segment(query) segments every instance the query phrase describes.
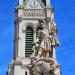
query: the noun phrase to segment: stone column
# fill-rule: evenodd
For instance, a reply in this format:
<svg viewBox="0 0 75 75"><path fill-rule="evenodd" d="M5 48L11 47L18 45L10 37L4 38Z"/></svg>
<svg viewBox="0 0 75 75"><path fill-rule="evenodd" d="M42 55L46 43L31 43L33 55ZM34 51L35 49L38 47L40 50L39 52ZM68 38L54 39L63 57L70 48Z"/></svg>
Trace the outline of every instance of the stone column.
<svg viewBox="0 0 75 75"><path fill-rule="evenodd" d="M24 59L25 55L25 33L23 31L24 21L20 21L22 22L19 22L19 27L18 38L19 36L18 45L18 57L23 57Z"/></svg>

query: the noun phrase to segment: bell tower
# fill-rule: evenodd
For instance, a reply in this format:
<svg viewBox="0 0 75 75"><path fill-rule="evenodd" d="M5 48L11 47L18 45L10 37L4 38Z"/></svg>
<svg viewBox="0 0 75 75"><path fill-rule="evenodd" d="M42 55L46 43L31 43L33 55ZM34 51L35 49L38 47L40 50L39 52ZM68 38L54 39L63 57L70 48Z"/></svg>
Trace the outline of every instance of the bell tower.
<svg viewBox="0 0 75 75"><path fill-rule="evenodd" d="M14 34L14 45L13 58L11 63L8 68L8 73L6 74L11 75L49 75L49 73L51 72L53 71L53 73L51 75L60 75L60 65L58 65L56 58L55 47L58 46L59 46L59 42L57 38L57 28L54 17L54 13L52 8L50 4L50 0L19 0L18 5L15 9L15 18L14 25L15 29ZM43 68L45 67L46 68L45 66L44 65L48 66L47 69L49 70L46 72L44 71ZM51 66L50 63L52 62L54 66L53 70L52 68L50 69L49 67ZM41 70L40 69L38 66L41 65L42 63L42 68ZM55 70L54 72L55 68L57 68L57 72L58 73L54 73L56 72ZM52 71L50 70L52 69ZM37 70L40 70L40 71L39 71ZM46 34L48 35L45 35ZM49 72L48 71L50 71L50 72ZM42 71L43 70L43 72Z"/></svg>

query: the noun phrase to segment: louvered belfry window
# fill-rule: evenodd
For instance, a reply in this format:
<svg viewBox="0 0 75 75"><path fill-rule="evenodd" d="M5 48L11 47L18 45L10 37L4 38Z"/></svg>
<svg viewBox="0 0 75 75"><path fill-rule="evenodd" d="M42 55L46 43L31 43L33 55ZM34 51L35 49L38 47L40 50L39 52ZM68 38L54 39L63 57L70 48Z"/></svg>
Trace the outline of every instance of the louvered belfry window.
<svg viewBox="0 0 75 75"><path fill-rule="evenodd" d="M33 29L31 27L27 27L26 29L26 33L25 44L25 57L29 57L32 53L32 48L33 36Z"/></svg>

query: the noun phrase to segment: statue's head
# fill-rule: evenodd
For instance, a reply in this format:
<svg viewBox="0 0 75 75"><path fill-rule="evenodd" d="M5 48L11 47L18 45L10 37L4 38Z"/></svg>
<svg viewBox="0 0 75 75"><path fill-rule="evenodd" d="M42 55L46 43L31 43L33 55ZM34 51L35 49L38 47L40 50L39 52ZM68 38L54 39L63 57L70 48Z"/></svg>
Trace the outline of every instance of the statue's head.
<svg viewBox="0 0 75 75"><path fill-rule="evenodd" d="M40 30L43 30L45 28L44 21L40 19L37 21L39 22L39 26L38 26Z"/></svg>

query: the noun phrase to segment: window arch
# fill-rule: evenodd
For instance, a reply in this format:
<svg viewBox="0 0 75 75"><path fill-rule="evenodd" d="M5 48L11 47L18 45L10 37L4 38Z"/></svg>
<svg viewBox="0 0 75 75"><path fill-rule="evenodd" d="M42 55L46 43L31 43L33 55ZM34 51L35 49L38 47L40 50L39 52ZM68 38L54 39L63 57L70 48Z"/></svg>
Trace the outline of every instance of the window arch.
<svg viewBox="0 0 75 75"><path fill-rule="evenodd" d="M32 53L32 48L33 36L33 28L29 26L26 28L26 32L25 45L25 57L29 57Z"/></svg>

